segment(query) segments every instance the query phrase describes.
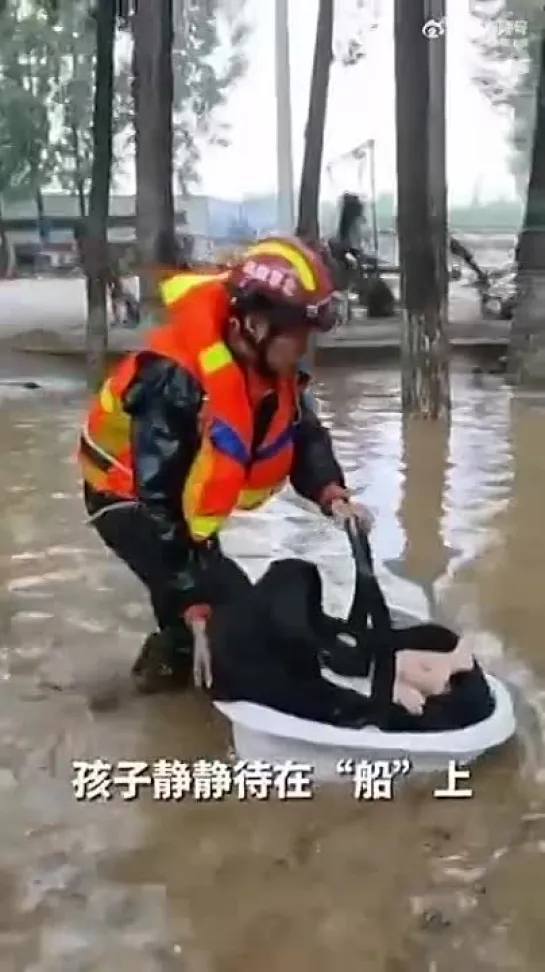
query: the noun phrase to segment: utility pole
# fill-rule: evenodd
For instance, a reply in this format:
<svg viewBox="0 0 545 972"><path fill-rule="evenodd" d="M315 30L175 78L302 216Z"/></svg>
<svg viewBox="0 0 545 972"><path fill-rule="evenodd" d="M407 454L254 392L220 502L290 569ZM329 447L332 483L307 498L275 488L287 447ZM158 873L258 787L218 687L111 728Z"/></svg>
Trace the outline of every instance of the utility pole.
<svg viewBox="0 0 545 972"><path fill-rule="evenodd" d="M402 334L402 406L405 414L429 418L448 418L450 411L449 356L448 337L447 212L445 159L445 75L446 55L445 18L446 0L395 0L396 134L397 138L398 226L403 311Z"/></svg>
<svg viewBox="0 0 545 972"><path fill-rule="evenodd" d="M374 254L378 258L379 244L376 183L375 154L375 150L376 144L374 139L368 139L369 161L369 170L370 184L371 206L372 231Z"/></svg>
<svg viewBox="0 0 545 972"><path fill-rule="evenodd" d="M292 132L291 89L290 67L289 34L288 0L275 0L275 73L277 124L277 226L280 233L292 234L295 225Z"/></svg>
<svg viewBox="0 0 545 972"><path fill-rule="evenodd" d="M441 317L448 328L448 221L446 167L446 0L427 0L428 18L439 24L443 31L437 38L428 40L428 51L430 86L429 95L428 132L429 198L431 229L438 280Z"/></svg>

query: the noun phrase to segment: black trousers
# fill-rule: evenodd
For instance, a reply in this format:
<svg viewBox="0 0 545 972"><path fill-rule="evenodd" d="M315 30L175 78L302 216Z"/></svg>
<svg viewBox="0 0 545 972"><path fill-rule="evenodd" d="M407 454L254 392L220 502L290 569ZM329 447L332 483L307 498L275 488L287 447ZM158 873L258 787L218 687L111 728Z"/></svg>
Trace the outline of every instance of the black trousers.
<svg viewBox="0 0 545 972"><path fill-rule="evenodd" d="M159 631L181 626L180 607L178 599L172 594L169 575L160 542L153 521L140 507L120 506L98 512L92 521L92 525L108 548L112 550L130 569L147 588Z"/></svg>
<svg viewBox="0 0 545 972"><path fill-rule="evenodd" d="M88 502L87 507L93 518L91 522L105 544L122 560L147 588L158 629L162 631L185 627L181 617L180 597L173 590L169 568L165 562L164 551L154 523L145 510L137 506L119 505L97 511ZM211 605L224 603L244 595L251 586L247 574L233 561L224 555L218 543L208 557L207 581L208 601Z"/></svg>

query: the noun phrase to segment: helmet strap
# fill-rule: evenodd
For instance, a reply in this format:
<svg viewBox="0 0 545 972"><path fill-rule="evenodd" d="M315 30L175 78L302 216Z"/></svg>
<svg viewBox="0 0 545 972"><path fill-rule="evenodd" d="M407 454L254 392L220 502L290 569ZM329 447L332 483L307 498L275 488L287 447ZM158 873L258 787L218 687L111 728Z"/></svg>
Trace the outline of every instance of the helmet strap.
<svg viewBox="0 0 545 972"><path fill-rule="evenodd" d="M272 336L270 332L265 334L260 338L256 333L253 327L248 324L248 315L241 321L241 334L246 342L250 345L256 356L255 367L260 374L267 378L273 377L273 373L269 366L267 358L267 351Z"/></svg>
<svg viewBox="0 0 545 972"><path fill-rule="evenodd" d="M267 362L267 350L269 341L269 337L265 336L260 340L256 335L254 329L248 326L247 321L247 315L240 315L234 314L229 318L229 323L235 334L255 355L254 366L264 377L271 377L273 374ZM243 355L239 351L239 362L244 365ZM237 358L236 348L232 348L233 355Z"/></svg>

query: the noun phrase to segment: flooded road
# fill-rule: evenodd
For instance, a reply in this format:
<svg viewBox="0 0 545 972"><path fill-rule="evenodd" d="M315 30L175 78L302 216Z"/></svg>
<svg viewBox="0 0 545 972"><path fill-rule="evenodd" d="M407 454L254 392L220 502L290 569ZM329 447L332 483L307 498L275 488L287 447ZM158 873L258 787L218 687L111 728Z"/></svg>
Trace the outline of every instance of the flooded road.
<svg viewBox="0 0 545 972"><path fill-rule="evenodd" d="M473 800L433 800L431 783L407 785L392 803L357 803L344 787L323 788L311 802L154 803L146 794L136 801L77 802L70 787L72 759L137 760L227 758L229 735L202 698L134 699L112 712L90 713L87 703L88 685L96 673L130 665L152 621L142 588L102 546L85 523L72 456L83 397L68 381L48 392L0 387L0 499L0 969L4 972L255 972L330 972L347 969L392 972L479 972L491 969L542 971L545 946L542 899L545 876L545 518L545 409L537 399L515 400L497 377L454 376L455 415L449 442L432 426L401 428L396 372L375 371L360 375L339 369L321 373L316 392L350 483L378 516L373 540L382 580L392 603L421 612L431 609L474 633L483 657L515 688L522 728L520 743L476 765ZM278 555L305 555L323 568L328 608L347 609L354 577L342 535L288 494L262 512L236 520L226 533L225 546L255 575Z"/></svg>

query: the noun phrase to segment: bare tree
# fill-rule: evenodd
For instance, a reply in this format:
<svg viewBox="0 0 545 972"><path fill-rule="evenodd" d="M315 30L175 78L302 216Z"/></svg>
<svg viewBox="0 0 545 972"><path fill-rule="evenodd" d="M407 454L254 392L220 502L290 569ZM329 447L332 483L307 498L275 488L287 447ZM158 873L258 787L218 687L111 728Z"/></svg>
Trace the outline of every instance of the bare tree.
<svg viewBox="0 0 545 972"><path fill-rule="evenodd" d="M519 243L518 258L518 297L512 326L509 359L509 373L516 383L545 383L545 331L543 317L543 310L545 299L545 31L542 31L533 145L524 221Z"/></svg>
<svg viewBox="0 0 545 972"><path fill-rule="evenodd" d="M96 26L96 67L93 118L93 156L89 205L84 248L84 267L86 272L88 309L86 336L87 369L89 386L96 389L104 378L108 343L107 294L108 260L108 246L107 237L112 159L112 117L114 66L114 46L116 15L116 0L97 0L94 14Z"/></svg>
<svg viewBox="0 0 545 972"><path fill-rule="evenodd" d="M334 0L320 0L318 15L307 123L305 133L305 145L300 189L297 234L313 241L319 239L319 200L328 92L330 73L333 56Z"/></svg>
<svg viewBox="0 0 545 972"><path fill-rule="evenodd" d="M133 21L133 61L136 151L136 232L140 262L143 268L154 268L159 264L170 263L168 249L175 250L174 204L173 195L173 140L172 117L173 93L172 51L173 41L173 19L172 0L156 2L141 0L136 5ZM157 299L154 274L143 272L141 276L141 304L144 314L155 309Z"/></svg>
<svg viewBox="0 0 545 972"><path fill-rule="evenodd" d="M444 0L431 3L427 0L395 0L395 44L398 225L402 299L404 308L402 331L402 405L404 413L433 419L447 417L450 412L450 396L447 327L447 228L445 159L445 36L428 39L423 31L424 24L432 17L439 22L444 15Z"/></svg>

